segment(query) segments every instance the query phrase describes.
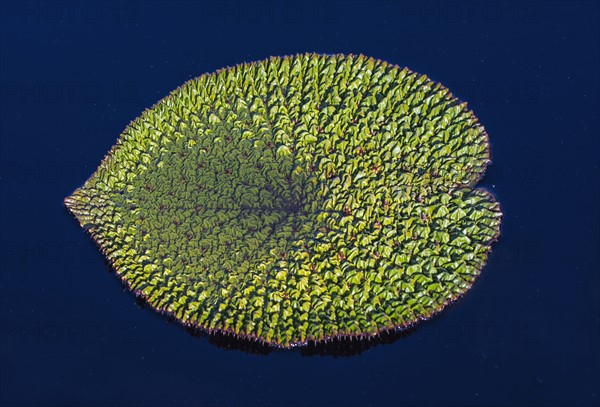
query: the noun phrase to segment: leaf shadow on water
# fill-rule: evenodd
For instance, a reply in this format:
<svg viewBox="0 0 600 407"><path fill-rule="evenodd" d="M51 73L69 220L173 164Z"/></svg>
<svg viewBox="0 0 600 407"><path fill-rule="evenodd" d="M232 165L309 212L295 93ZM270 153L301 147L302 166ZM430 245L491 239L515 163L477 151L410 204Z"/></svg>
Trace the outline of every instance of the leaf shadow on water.
<svg viewBox="0 0 600 407"><path fill-rule="evenodd" d="M320 342L310 342L303 346L299 346L289 349L281 349L270 346L264 343L249 339L245 339L222 333L207 333L203 331L195 329L185 329L189 334L195 337L202 338L207 338L209 343L225 350L231 350L240 351L251 354L266 355L276 352L298 352L303 356L316 356L349 357L358 355L378 345L389 344L393 343L414 333L415 328L411 328L400 331L393 331L383 332L376 336L368 339L359 339L343 337Z"/></svg>
<svg viewBox="0 0 600 407"><path fill-rule="evenodd" d="M306 345L298 346L288 349L277 348L256 340L242 338L222 332L212 333L207 333L201 329L187 328L183 328L191 335L198 338L207 338L209 343L223 349L228 350L240 351L251 354L266 355L276 352L298 352L303 356L314 356L349 357L358 355L378 345L391 344L414 333L416 328L413 327L395 331L384 331L375 336L367 338L362 338L340 337L317 342L309 341Z"/></svg>

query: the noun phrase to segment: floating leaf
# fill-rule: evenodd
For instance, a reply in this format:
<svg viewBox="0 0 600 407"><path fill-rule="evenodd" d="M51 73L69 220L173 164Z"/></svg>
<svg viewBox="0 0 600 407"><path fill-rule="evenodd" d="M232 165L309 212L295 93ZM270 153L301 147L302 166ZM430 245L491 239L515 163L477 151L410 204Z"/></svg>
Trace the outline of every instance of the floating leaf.
<svg viewBox="0 0 600 407"><path fill-rule="evenodd" d="M474 187L490 162L488 137L474 115L442 86L412 72L375 59L359 56L305 54L244 64L199 77L184 84L132 122L94 174L64 202L91 235L124 282L155 309L166 312L188 325L255 338L282 348L341 335L373 335L392 326L403 327L431 316L469 289L485 263L491 243L498 237L501 211L492 194Z"/></svg>

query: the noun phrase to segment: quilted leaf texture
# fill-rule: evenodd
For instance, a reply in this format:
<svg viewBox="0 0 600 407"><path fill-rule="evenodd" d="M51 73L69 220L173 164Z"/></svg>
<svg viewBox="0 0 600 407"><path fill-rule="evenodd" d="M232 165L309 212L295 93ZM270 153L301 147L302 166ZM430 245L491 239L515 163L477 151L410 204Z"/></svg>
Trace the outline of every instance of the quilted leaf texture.
<svg viewBox="0 0 600 407"><path fill-rule="evenodd" d="M170 314L185 325L259 340L274 346L289 347L340 336L366 337L387 330L410 326L435 314L469 290L484 266L491 246L500 233L501 207L489 192L475 187L490 161L488 136L472 112L441 85L408 70L366 56L305 54L242 64L198 77L184 84L132 122L86 184L64 200L67 207L91 235L122 280L156 310Z"/></svg>

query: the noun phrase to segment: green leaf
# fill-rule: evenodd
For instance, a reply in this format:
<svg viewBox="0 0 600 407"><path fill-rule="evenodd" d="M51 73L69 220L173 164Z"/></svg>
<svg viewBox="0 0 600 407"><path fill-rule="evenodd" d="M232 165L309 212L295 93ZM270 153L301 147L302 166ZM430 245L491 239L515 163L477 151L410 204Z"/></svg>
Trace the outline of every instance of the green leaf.
<svg viewBox="0 0 600 407"><path fill-rule="evenodd" d="M284 347L325 339L330 335L369 335L396 325L412 324L435 313L468 290L486 262L491 243L498 236L501 216L499 205L490 193L473 187L489 163L489 138L473 113L445 89L424 76L366 56L302 54L242 64L190 80L132 121L90 179L64 202L96 242L119 276L155 309L170 312L182 323L244 335Z"/></svg>

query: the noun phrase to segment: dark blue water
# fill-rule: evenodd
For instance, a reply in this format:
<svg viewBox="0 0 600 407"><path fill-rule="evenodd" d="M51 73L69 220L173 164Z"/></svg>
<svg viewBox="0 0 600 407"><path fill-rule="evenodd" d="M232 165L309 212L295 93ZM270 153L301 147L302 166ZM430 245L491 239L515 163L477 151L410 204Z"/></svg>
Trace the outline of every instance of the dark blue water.
<svg viewBox="0 0 600 407"><path fill-rule="evenodd" d="M596 2L500 3L413 2L233 3L190 3L14 2L0 2L1 152L0 249L0 406L195 406L200 405L309 406L590 406L599 404L599 164L599 8ZM494 163L481 183L496 194L505 212L502 234L479 281L464 299L405 337L391 339L352 356L338 356L356 351L351 347L310 357L297 351L276 351L265 355L225 349L219 340L194 337L147 309L141 309L108 270L96 248L63 207L62 200L89 177L129 121L189 78L240 62L307 51L327 53L362 53L413 69L447 85L474 110L491 136Z"/></svg>

